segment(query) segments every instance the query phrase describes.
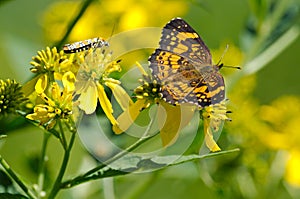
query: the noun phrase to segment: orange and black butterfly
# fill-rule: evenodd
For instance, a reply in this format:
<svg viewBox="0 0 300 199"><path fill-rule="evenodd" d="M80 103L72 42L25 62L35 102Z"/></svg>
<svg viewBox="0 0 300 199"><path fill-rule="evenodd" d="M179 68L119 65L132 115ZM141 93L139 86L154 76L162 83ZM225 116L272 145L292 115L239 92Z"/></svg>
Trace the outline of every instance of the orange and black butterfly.
<svg viewBox="0 0 300 199"><path fill-rule="evenodd" d="M208 48L200 37L190 25L181 18L175 18L168 22L163 29L161 39L159 43L159 47L149 58L151 71L153 77L161 86L161 92L162 96L165 101L175 105L185 103L191 103L196 104L199 108L203 107L221 102L225 97L225 88L223 76L218 72L223 65L213 65L211 55Z"/></svg>

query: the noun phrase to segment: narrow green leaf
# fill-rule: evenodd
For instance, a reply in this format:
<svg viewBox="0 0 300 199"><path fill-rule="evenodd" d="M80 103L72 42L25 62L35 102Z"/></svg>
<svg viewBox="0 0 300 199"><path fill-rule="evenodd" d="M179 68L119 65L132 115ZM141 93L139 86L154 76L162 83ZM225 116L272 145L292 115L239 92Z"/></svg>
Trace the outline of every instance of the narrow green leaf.
<svg viewBox="0 0 300 199"><path fill-rule="evenodd" d="M0 198L3 199L28 199L28 198L22 195L18 194L3 193L0 193Z"/></svg>
<svg viewBox="0 0 300 199"><path fill-rule="evenodd" d="M214 153L210 153L205 155L199 155L195 154L191 155L177 155L161 156L151 157L144 155L138 155L128 154L108 165L98 170L96 170L92 173L88 175L84 176L80 176L76 178L66 181L61 184L61 188L69 188L80 184L88 181L95 180L108 177L112 177L117 176L129 174L135 172L149 172L158 169L191 161L222 155L231 153L239 151L239 149L233 149L231 150L218 152Z"/></svg>
<svg viewBox="0 0 300 199"><path fill-rule="evenodd" d="M117 174L117 170L123 171L122 175L124 171L130 172L139 171L151 171L151 170L169 166L171 166L184 163L189 161L193 161L206 158L211 157L228 154L231 153L239 151L239 149L233 149L231 150L223 151L201 155L196 154L188 155L176 155L160 156L152 157L140 155L132 155L130 154L126 155L118 160L109 165L109 167L116 171L116 175ZM105 173L105 170L101 172Z"/></svg>

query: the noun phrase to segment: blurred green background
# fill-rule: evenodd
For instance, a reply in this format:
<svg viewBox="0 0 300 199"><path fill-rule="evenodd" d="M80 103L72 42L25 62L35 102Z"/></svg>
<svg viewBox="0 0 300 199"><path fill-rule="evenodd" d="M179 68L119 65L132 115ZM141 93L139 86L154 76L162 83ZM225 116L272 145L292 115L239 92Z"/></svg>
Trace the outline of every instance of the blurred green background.
<svg viewBox="0 0 300 199"><path fill-rule="evenodd" d="M166 199L187 198L300 198L300 78L299 56L300 50L299 23L299 1L293 0L282 1L278 0L208 0L172 1L160 0L156 1L144 0L91 1L87 8L66 39L62 41L71 23L87 1L13 0L1 0L0 5L0 79L12 78L24 84L31 76L29 62L36 52L48 46L59 45L69 42L78 41L98 36L109 38L111 34L143 27L161 27L171 19L178 16L184 18L201 36L212 52L214 60L218 60L224 49L225 44L229 43L229 49L223 61L227 65L240 65L242 70L238 71L225 68L221 70L225 77L228 92L227 96L230 100L228 108L234 112L229 116L234 120L225 124L225 128L218 142L223 150L239 147L241 151L237 153L171 167L151 173L129 175L115 178L96 181L60 192L59 198L162 198ZM0 153L18 173L23 175L26 181L35 182L36 174L35 162L42 144L42 131L29 125L14 130L15 120L11 118L10 122L1 120L0 133L7 134L8 138L0 141ZM72 155L68 176L83 170L94 161L78 141ZM57 168L57 162L61 160L62 153L56 139L50 141L48 169L49 179L53 178ZM143 53L137 56L146 60L149 55ZM265 60L271 59L268 63L255 59L260 56ZM131 65L125 60L123 64Z"/></svg>

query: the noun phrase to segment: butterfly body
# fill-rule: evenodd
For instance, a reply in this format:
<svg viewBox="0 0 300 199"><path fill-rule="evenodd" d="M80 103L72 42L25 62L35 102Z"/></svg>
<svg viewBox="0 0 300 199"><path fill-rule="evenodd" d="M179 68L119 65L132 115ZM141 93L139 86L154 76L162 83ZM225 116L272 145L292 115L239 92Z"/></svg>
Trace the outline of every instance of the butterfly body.
<svg viewBox="0 0 300 199"><path fill-rule="evenodd" d="M173 104L190 103L195 104L199 107L204 107L209 105L218 103L225 99L225 87L223 78L219 71L221 66L213 65L210 52L208 48L197 33L182 18L175 18L165 25L163 29L161 39L159 43L159 47L149 58L152 75L157 82L161 84L161 92L164 100Z"/></svg>

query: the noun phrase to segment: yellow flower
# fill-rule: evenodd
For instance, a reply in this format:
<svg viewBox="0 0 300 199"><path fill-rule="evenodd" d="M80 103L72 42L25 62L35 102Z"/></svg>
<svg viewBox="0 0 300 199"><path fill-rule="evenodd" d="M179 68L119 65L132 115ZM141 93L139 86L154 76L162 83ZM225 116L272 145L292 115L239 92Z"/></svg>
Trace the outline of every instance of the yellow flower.
<svg viewBox="0 0 300 199"><path fill-rule="evenodd" d="M33 67L29 70L32 72L37 74L37 76L28 82L23 86L22 90L26 96L30 96L28 95L32 94L35 90L37 94L43 93L48 87L49 83L54 82L55 79L60 79L63 75L64 72L68 71L72 71L76 74L76 70L71 70L71 68L74 64L74 58L69 59L69 57L62 51L58 52L55 46L51 50L48 46L45 50L38 51L37 55L33 57L30 63Z"/></svg>
<svg viewBox="0 0 300 199"><path fill-rule="evenodd" d="M299 171L300 159L300 146L299 148L300 137L299 133L300 129L299 125L300 121L300 98L297 96L282 96L270 103L271 104L264 105L259 108L258 115L259 118L264 125L264 128L259 131L264 133L255 133L258 138L265 146L274 150L284 150L288 152L288 158L286 166L286 170L285 179L293 185L300 186L300 175Z"/></svg>
<svg viewBox="0 0 300 199"><path fill-rule="evenodd" d="M117 118L118 124L113 126L113 130L116 134L120 134L126 131L134 122L142 110L149 107L152 104L157 102L161 99L161 95L159 93L160 88L158 84L154 81L152 79L144 70L142 66L138 63L137 64L138 68L144 77L145 80L140 80L142 85L138 87L134 91L136 95L137 101L131 104L131 106L127 107L124 112L119 115L118 120Z"/></svg>
<svg viewBox="0 0 300 199"><path fill-rule="evenodd" d="M259 137L268 147L278 149L288 149L286 150L295 149L300 150L299 144L300 140L300 136L299 134L300 128L298 124L300 123L300 98L295 96L283 96L273 101L271 104L261 106L258 115L262 121L266 124L266 130L263 136L261 134Z"/></svg>
<svg viewBox="0 0 300 199"><path fill-rule="evenodd" d="M51 88L51 94L52 95L48 96L44 93L40 93L39 95L43 100L46 104L39 104L34 107L34 113L30 114L27 115L26 118L32 120L37 121L47 129L52 129L55 125L58 119L71 119L73 102L72 104L72 96L73 90L67 90L72 87L65 84L69 84L65 81L64 82L64 88L62 92L59 87L58 83L54 82L52 83Z"/></svg>
<svg viewBox="0 0 300 199"><path fill-rule="evenodd" d="M75 84L75 99L78 104L79 108L87 114L91 114L96 110L97 104L97 100L99 100L101 106L106 115L112 124L113 126L118 124L113 115L113 111L112 106L108 98L104 89L104 85L110 88L118 101L122 107L129 106L132 102L127 94L120 85L119 81L109 77L110 73L117 71L121 71L121 68L117 61L111 61L112 53L106 53L102 48L90 49L87 51L85 56L81 57L80 66Z"/></svg>
<svg viewBox="0 0 300 199"><path fill-rule="evenodd" d="M221 127L223 122L227 120L231 120L226 115L228 112L225 103L225 101L223 101L218 104L214 104L209 106L204 107L202 111L203 122L204 130L204 137L206 145L212 152L220 151L221 149L220 148L215 141L213 137L214 134L222 130L222 129L219 128Z"/></svg>
<svg viewBox="0 0 300 199"><path fill-rule="evenodd" d="M286 169L285 179L291 184L295 186L300 187L300 174L299 170L300 166L300 151L298 150L291 150L289 153L289 157L287 162Z"/></svg>

